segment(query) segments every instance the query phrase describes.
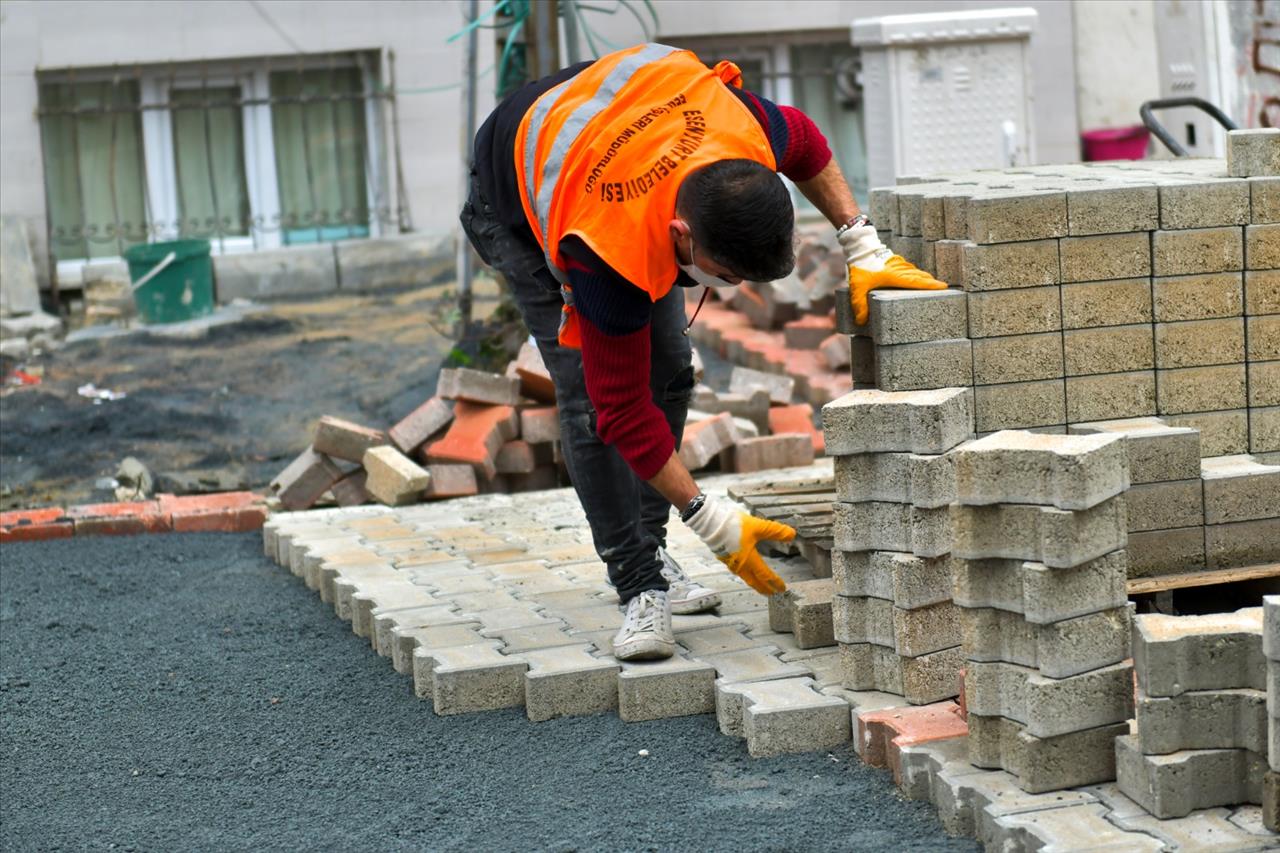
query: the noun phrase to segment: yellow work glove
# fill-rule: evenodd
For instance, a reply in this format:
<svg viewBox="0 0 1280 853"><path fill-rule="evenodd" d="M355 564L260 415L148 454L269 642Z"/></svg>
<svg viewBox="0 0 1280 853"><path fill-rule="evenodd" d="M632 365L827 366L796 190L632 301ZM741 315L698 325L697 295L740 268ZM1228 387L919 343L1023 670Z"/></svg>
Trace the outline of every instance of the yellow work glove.
<svg viewBox="0 0 1280 853"><path fill-rule="evenodd" d="M844 252L848 271L848 279L855 322L863 325L868 319L868 294L872 289L889 288L924 290L946 289L947 285L911 264L899 255L892 253L880 240L873 225L864 225L844 230L838 234L838 240Z"/></svg>
<svg viewBox="0 0 1280 853"><path fill-rule="evenodd" d="M760 541L791 541L796 535L794 529L784 524L757 518L743 511L729 501L707 496L704 503L685 523L731 571L762 595L772 595L786 590L786 583L765 564L756 548Z"/></svg>

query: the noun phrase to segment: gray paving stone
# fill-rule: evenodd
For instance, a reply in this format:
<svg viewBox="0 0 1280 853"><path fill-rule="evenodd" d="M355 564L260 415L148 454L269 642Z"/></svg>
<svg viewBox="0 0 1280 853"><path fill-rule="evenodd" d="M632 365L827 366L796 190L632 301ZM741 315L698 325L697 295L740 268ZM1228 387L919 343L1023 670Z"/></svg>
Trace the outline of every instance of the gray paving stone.
<svg viewBox="0 0 1280 853"><path fill-rule="evenodd" d="M963 762L949 762L935 774L932 798L944 828L950 835L971 836L981 839L992 836L992 824L1003 815L1040 812L1096 802L1096 798L1086 792L1078 790L1065 790L1048 793L1029 793L1020 788L1015 777L1005 771L985 771Z"/></svg>
<svg viewBox="0 0 1280 853"><path fill-rule="evenodd" d="M1280 842L1272 833L1250 832L1231 820L1231 811L1225 807L1197 811L1184 817L1162 820L1146 814L1120 819L1111 814L1107 818L1123 829L1145 833L1159 839L1171 850L1210 850L1223 853L1247 853L1252 851L1275 850Z"/></svg>
<svg viewBox="0 0 1280 853"><path fill-rule="evenodd" d="M1260 754L1238 749L1184 750L1165 755L1143 755L1134 736L1122 736L1115 741L1117 781L1122 791L1154 816L1160 819L1182 817L1197 809L1249 802L1261 803L1264 762Z"/></svg>
<svg viewBox="0 0 1280 853"><path fill-rule="evenodd" d="M480 623L484 631L491 632L558 623L556 619L534 609L532 605L521 607L512 607L489 610L459 611L465 616Z"/></svg>
<svg viewBox="0 0 1280 853"><path fill-rule="evenodd" d="M748 636L743 626L731 623L715 627L682 631L675 634L676 641L694 657L700 659L707 655L734 651L768 645L766 641Z"/></svg>
<svg viewBox="0 0 1280 853"><path fill-rule="evenodd" d="M851 716L846 703L840 699L817 692L811 679L785 679L724 687L724 693L736 692L740 694L743 708L743 735L747 741L749 755L755 757L833 749L849 741L851 736Z"/></svg>
<svg viewBox="0 0 1280 853"><path fill-rule="evenodd" d="M953 455L953 451L945 454L923 454L874 452L835 457L834 465L836 494L839 500L846 502L879 501L911 504L923 508L935 508L948 505L955 500L955 484Z"/></svg>
<svg viewBox="0 0 1280 853"><path fill-rule="evenodd" d="M1118 723L1046 738L1033 737L1019 723L999 717L986 717L971 713L968 717L969 729L970 760L975 766L1004 769L1017 777L1019 787L1030 793L1040 793L1108 781L1116 778L1116 754L1112 742L1129 731L1128 723Z"/></svg>
<svg viewBox="0 0 1280 853"><path fill-rule="evenodd" d="M650 720L711 713L715 712L715 668L708 664L676 655L666 660L647 662L622 662L618 683L618 706L620 719L627 722Z"/></svg>
<svg viewBox="0 0 1280 853"><path fill-rule="evenodd" d="M937 557L951 552L953 539L951 508L946 506L934 509L924 509L905 504L881 502L846 503L838 502L833 504L834 520L832 529L835 549L850 551L888 551L909 552L925 557Z"/></svg>
<svg viewBox="0 0 1280 853"><path fill-rule="evenodd" d="M1129 720L1134 710L1132 665L1124 662L1061 679L1047 678L1034 669L1014 664L971 662L966 667L965 689L967 710L973 714L1011 719L1022 724L1030 735L1046 738Z"/></svg>
<svg viewBox="0 0 1280 853"><path fill-rule="evenodd" d="M1078 423L1069 426L1069 432L1083 434L1109 433L1123 435L1128 458L1130 482L1136 484L1199 478L1201 453L1199 431L1190 427L1169 425L1155 416L1121 420Z"/></svg>
<svg viewBox="0 0 1280 853"><path fill-rule="evenodd" d="M1135 617L1133 624L1133 655L1138 683L1147 696L1177 696L1185 691L1239 688L1266 689L1262 645L1262 608L1244 608L1233 613L1184 616L1144 614Z"/></svg>
<svg viewBox="0 0 1280 853"><path fill-rule="evenodd" d="M392 628L390 642L392 664L396 672L414 677L416 690L415 655L420 647L424 650L423 664L425 677L421 684L426 692L419 695L430 697L430 668L435 664L426 654L430 649L485 643L485 639L479 634L474 623L459 623L434 626L406 626L398 625Z"/></svg>
<svg viewBox="0 0 1280 853"><path fill-rule="evenodd" d="M616 660L592 657L589 646L532 649L519 656L529 665L525 680L525 705L529 720L544 721L559 717L591 715L617 709L619 698L618 680L620 668Z"/></svg>
<svg viewBox="0 0 1280 853"><path fill-rule="evenodd" d="M1263 655L1270 660L1280 660L1280 595L1268 595L1263 597L1264 622L1263 637Z"/></svg>
<svg viewBox="0 0 1280 853"><path fill-rule="evenodd" d="M362 566L340 567L342 574L333 576L330 584L332 601L335 614L344 621L351 622L354 618L353 597L363 589L369 589L381 584L396 584L405 583L404 577L390 567L373 565ZM327 582L323 574L327 566L322 566L322 586Z"/></svg>
<svg viewBox="0 0 1280 853"><path fill-rule="evenodd" d="M1205 517L1202 480L1197 479L1133 485L1125 494L1129 532L1142 532L1174 529L1204 524Z"/></svg>
<svg viewBox="0 0 1280 853"><path fill-rule="evenodd" d="M1204 524L1216 524L1280 517L1280 465L1262 464L1249 455L1234 455L1201 460L1201 474L1204 490Z"/></svg>
<svg viewBox="0 0 1280 853"><path fill-rule="evenodd" d="M951 596L953 573L952 559L950 555L928 558L908 553L888 551L870 551L848 552L836 550L832 552L833 588L837 595L854 597L866 596L891 600L895 606L906 609L913 609L947 601Z"/></svg>
<svg viewBox="0 0 1280 853"><path fill-rule="evenodd" d="M944 453L971 436L973 429L973 410L970 390L962 388L923 391L888 392L871 389L856 390L825 405L821 411L827 455L832 456L884 451L929 454Z"/></svg>
<svg viewBox="0 0 1280 853"><path fill-rule="evenodd" d="M779 659L780 651L776 646L761 646L753 648L702 656L702 661L713 666L716 670L719 682L732 683L762 681L784 678L807 676L811 674L811 669L800 664L784 663Z"/></svg>
<svg viewBox="0 0 1280 853"><path fill-rule="evenodd" d="M1129 488L1126 452L1122 439L1113 435L1047 435L1007 429L979 439L953 451L955 462L957 498L963 504L1018 503L1048 505L1070 510L1086 510Z"/></svg>
<svg viewBox="0 0 1280 853"><path fill-rule="evenodd" d="M973 772L985 772L968 764L968 754L967 737L955 737L902 746L899 750L898 784L904 796L913 800L932 800L935 777L944 767L964 764Z"/></svg>
<svg viewBox="0 0 1280 853"><path fill-rule="evenodd" d="M1042 674L1051 678L1065 678L1117 663L1129 657L1131 605L1042 625L1027 622L1016 613L991 608L959 609L965 655L970 661L1006 662L1039 669Z"/></svg>
<svg viewBox="0 0 1280 853"><path fill-rule="evenodd" d="M384 560L375 561L366 556L361 555L348 560L337 555L329 555L321 558L315 569L316 583L322 602L330 604L337 610L337 595L335 589L335 583L340 576L351 579L365 577L392 577L396 569ZM341 618L350 619L349 610L349 601L350 589L347 590L346 616Z"/></svg>
<svg viewBox="0 0 1280 853"><path fill-rule="evenodd" d="M845 687L852 690L873 690L900 695L911 705L929 704L957 696L959 690L959 671L964 665L963 649L960 645L914 658L902 658L892 648L868 643L852 643L839 646Z"/></svg>
<svg viewBox="0 0 1280 853"><path fill-rule="evenodd" d="M417 650L415 654L415 689L421 696L423 692L417 678L419 659L430 658L431 696L435 713L447 715L521 706L525 704L525 674L528 666L522 658L503 655L496 647L496 642L470 645Z"/></svg>
<svg viewBox="0 0 1280 853"><path fill-rule="evenodd" d="M363 585L351 595L352 621L352 633L370 640L371 645L376 645L374 621L377 615L396 610L406 610L427 607L448 606L448 602L442 601L422 588L409 583L389 583Z"/></svg>
<svg viewBox="0 0 1280 853"><path fill-rule="evenodd" d="M569 635L561 622L531 626L482 631L484 637L498 640L502 643L504 652L508 654L518 654L536 649L547 649L562 646L581 645L581 638Z"/></svg>
<svg viewBox="0 0 1280 853"><path fill-rule="evenodd" d="M963 292L958 290L933 291L882 290L869 293L868 305L871 336L877 345L894 345L965 337L967 326L966 302Z"/></svg>
<svg viewBox="0 0 1280 853"><path fill-rule="evenodd" d="M1051 567L1071 567L1094 559L1126 546L1127 526L1123 495L1117 495L1087 510L1075 511L1029 505L1001 504L986 506L953 505L951 518L954 540L953 555L969 559L1007 558L1037 561Z"/></svg>
<svg viewBox="0 0 1280 853"><path fill-rule="evenodd" d="M389 657L394 655L396 629L436 627L469 624L470 620L455 611L446 605L435 605L426 607L405 609L373 614L373 626L372 645L379 655Z"/></svg>
<svg viewBox="0 0 1280 853"><path fill-rule="evenodd" d="M800 649L811 649L835 645L832 629L832 608L833 586L831 579L817 579L791 584L786 591L770 598L770 624L777 630L793 634L796 643Z"/></svg>
<svg viewBox="0 0 1280 853"><path fill-rule="evenodd" d="M1050 568L1041 563L1003 559L969 560L956 559L952 561L954 576L952 590L955 603L967 608L994 608L1022 614L1026 621L1037 624L1046 624L1123 606L1126 602L1127 552L1122 549L1070 568Z"/></svg>
<svg viewBox="0 0 1280 853"><path fill-rule="evenodd" d="M1185 749L1243 748L1262 755L1267 754L1268 722L1265 690L1243 688L1222 690L1187 691L1175 697L1152 697L1139 694L1136 707L1139 746L1144 754L1163 754Z"/></svg>
<svg viewBox="0 0 1280 853"><path fill-rule="evenodd" d="M1043 851L1105 850L1126 851L1160 851L1168 849L1156 836L1136 828L1121 827L1107 820L1107 808L1099 803L1007 815L996 818L988 849Z"/></svg>

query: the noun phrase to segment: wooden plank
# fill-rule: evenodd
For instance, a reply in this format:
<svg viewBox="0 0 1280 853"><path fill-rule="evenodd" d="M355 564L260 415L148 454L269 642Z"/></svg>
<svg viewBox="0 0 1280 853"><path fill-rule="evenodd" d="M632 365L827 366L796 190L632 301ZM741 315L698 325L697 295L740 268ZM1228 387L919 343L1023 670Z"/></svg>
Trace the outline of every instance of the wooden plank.
<svg viewBox="0 0 1280 853"><path fill-rule="evenodd" d="M784 495L765 495L744 497L743 502L752 509L767 507L784 506L817 502L824 500L832 503L837 497L833 491L825 490L821 491Z"/></svg>
<svg viewBox="0 0 1280 853"><path fill-rule="evenodd" d="M1259 565L1179 574L1163 575L1145 578L1132 579L1127 582L1127 591L1129 595L1144 594L1176 589L1223 584L1272 577L1280 578L1280 562Z"/></svg>
<svg viewBox="0 0 1280 853"><path fill-rule="evenodd" d="M775 495L796 494L817 491L834 491L834 477L821 477L771 483L733 486L726 491L730 497L736 499L744 499L751 496L762 495Z"/></svg>

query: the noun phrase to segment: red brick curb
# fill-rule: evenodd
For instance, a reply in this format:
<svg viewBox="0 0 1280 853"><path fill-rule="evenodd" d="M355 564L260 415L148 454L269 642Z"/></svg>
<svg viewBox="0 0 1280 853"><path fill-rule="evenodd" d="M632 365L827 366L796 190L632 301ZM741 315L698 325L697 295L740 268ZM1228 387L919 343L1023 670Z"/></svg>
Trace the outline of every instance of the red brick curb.
<svg viewBox="0 0 1280 853"><path fill-rule="evenodd" d="M263 497L253 492L242 491L202 495L180 496L161 494L154 500L134 502L89 504L65 508L51 507L0 513L0 542L35 541L81 536L181 532L243 532L261 529L268 514Z"/></svg>
<svg viewBox="0 0 1280 853"><path fill-rule="evenodd" d="M901 747L968 734L967 722L961 717L959 705L952 700L929 705L910 707L898 707L868 712L857 716L855 737L859 738L862 746L862 760L869 766L890 768L896 781L901 787Z"/></svg>

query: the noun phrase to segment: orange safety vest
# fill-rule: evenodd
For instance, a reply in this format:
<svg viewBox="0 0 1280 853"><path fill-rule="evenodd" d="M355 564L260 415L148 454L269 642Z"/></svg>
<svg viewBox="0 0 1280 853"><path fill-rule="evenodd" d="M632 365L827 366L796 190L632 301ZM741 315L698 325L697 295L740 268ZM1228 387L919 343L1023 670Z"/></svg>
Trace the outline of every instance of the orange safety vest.
<svg viewBox="0 0 1280 853"><path fill-rule="evenodd" d="M580 347L580 337L559 244L567 235L576 235L608 265L656 301L668 294L679 272L668 229L681 181L699 166L727 159L749 159L777 169L767 134L752 113L726 86L742 87L738 66L726 61L709 70L693 53L651 42L609 54L540 96L523 117L515 139L515 164L522 208L565 298L559 337L561 345Z"/></svg>

